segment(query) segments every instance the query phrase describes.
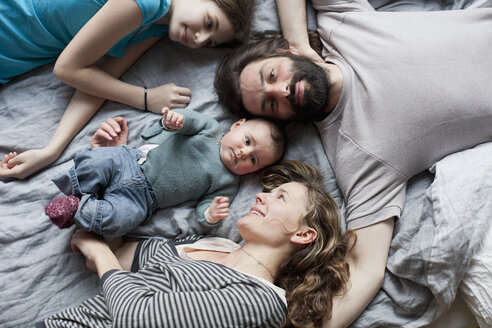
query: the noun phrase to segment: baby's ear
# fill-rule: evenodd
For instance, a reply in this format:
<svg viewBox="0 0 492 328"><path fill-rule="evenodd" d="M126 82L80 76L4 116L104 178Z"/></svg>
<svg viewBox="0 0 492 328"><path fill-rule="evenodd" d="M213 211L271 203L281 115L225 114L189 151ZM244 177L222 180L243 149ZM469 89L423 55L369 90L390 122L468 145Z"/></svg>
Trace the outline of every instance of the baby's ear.
<svg viewBox="0 0 492 328"><path fill-rule="evenodd" d="M246 119L245 118L241 118L241 119L234 123L232 125L230 128L230 130L234 129L236 127L241 125L246 122Z"/></svg>

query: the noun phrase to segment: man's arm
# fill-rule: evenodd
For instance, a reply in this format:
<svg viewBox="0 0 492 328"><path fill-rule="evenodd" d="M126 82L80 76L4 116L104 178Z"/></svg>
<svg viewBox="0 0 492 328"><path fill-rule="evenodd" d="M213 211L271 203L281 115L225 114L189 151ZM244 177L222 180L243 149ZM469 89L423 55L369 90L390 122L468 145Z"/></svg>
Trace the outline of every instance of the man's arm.
<svg viewBox="0 0 492 328"><path fill-rule="evenodd" d="M392 237L395 219L391 218L367 227L356 230L357 238L356 244L350 251L348 255L348 261L350 268L350 282L347 293L342 297L336 297L333 301L332 318L325 318L323 324L323 328L339 327L346 327L356 319L372 300L382 285L390 244Z"/></svg>
<svg viewBox="0 0 492 328"><path fill-rule="evenodd" d="M293 50L299 52L299 55L306 57L316 62L324 62L323 59L310 47L307 28L306 9L306 0L276 0L278 14L284 38L288 40Z"/></svg>

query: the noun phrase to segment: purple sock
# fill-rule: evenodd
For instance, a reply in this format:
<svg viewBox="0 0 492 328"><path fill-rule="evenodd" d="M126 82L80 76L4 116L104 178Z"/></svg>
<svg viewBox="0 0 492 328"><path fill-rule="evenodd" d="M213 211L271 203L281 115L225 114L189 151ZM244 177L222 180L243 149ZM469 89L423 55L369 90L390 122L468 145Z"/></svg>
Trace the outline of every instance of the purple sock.
<svg viewBox="0 0 492 328"><path fill-rule="evenodd" d="M74 222L74 217L77 211L80 200L76 197L72 195L68 196L62 196L55 199L45 207L45 213L55 225L62 229L68 228L72 226Z"/></svg>

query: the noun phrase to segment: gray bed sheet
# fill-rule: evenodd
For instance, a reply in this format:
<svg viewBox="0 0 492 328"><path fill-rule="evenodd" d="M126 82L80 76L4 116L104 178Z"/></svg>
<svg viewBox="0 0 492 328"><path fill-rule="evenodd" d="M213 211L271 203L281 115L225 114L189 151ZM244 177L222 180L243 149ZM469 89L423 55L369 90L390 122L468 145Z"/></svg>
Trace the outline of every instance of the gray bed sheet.
<svg viewBox="0 0 492 328"><path fill-rule="evenodd" d="M75 152L89 148L90 138L100 123L108 117L119 115L129 120L129 144L136 147L144 143L139 134L155 122L160 116L132 109L122 104L107 102L103 107L75 138L56 162L46 169L25 180L0 179L0 252L2 259L0 270L0 327L29 327L50 314L78 304L98 291L97 276L86 269L83 257L71 251L69 242L73 229L61 230L51 224L44 214L44 206L61 193L49 179L68 169ZM416 326L430 322L451 304L462 275L480 239L480 232L463 230L463 238L454 242L457 248L452 249L447 242L440 250L435 235L444 225L436 223L432 185L435 175L425 171L410 182L403 216L396 225L383 289L354 325L358 327L381 326ZM52 65L46 65L15 79L7 85L0 87L0 154L45 146L53 133L74 91L52 76ZM165 83L174 83L192 89L192 100L187 109L203 112L219 120L225 131L237 118L218 104L213 88L213 78L216 65L229 49L223 48L192 50L163 39L142 57L122 78L137 85L152 87ZM235 225L238 218L249 209L260 187L257 173L242 177L239 192L231 207L231 215L215 230L208 230L199 226L194 219L194 201L173 208L158 210L151 220L133 232L134 236L149 237L153 236L168 237L183 236L195 233L215 234L240 241ZM343 210L343 202L314 125L293 125L286 127L289 145L285 158L302 160L320 169L326 177L326 186ZM255 31L279 29L273 0L259 1L254 27ZM435 3L457 9L489 1L412 1L415 10L435 10ZM398 8L397 4L405 1L374 1L375 6L380 10L408 10L409 6ZM430 266L440 265L451 279L441 279L440 270L429 270ZM433 259L448 255L452 258L447 265L435 263ZM309 14L309 28L316 28L316 22L311 8ZM439 251L431 252L437 246Z"/></svg>

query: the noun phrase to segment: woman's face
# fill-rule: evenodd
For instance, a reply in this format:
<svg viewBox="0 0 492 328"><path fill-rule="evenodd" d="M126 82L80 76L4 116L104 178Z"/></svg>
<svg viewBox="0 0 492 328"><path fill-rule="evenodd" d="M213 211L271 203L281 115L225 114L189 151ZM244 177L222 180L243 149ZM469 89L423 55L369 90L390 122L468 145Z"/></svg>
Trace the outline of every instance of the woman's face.
<svg viewBox="0 0 492 328"><path fill-rule="evenodd" d="M290 240L290 236L298 230L300 219L307 209L308 192L306 187L302 184L295 182L280 185L269 193L258 193L256 196L256 201L248 213L241 218L238 222L238 228L241 235L245 241L261 241L272 246L277 246L286 241Z"/></svg>
<svg viewBox="0 0 492 328"><path fill-rule="evenodd" d="M171 13L169 24L169 38L186 46L191 48L210 47L226 42L231 41L234 37L233 26L223 11L217 5L213 0L176 0L172 2Z"/></svg>

